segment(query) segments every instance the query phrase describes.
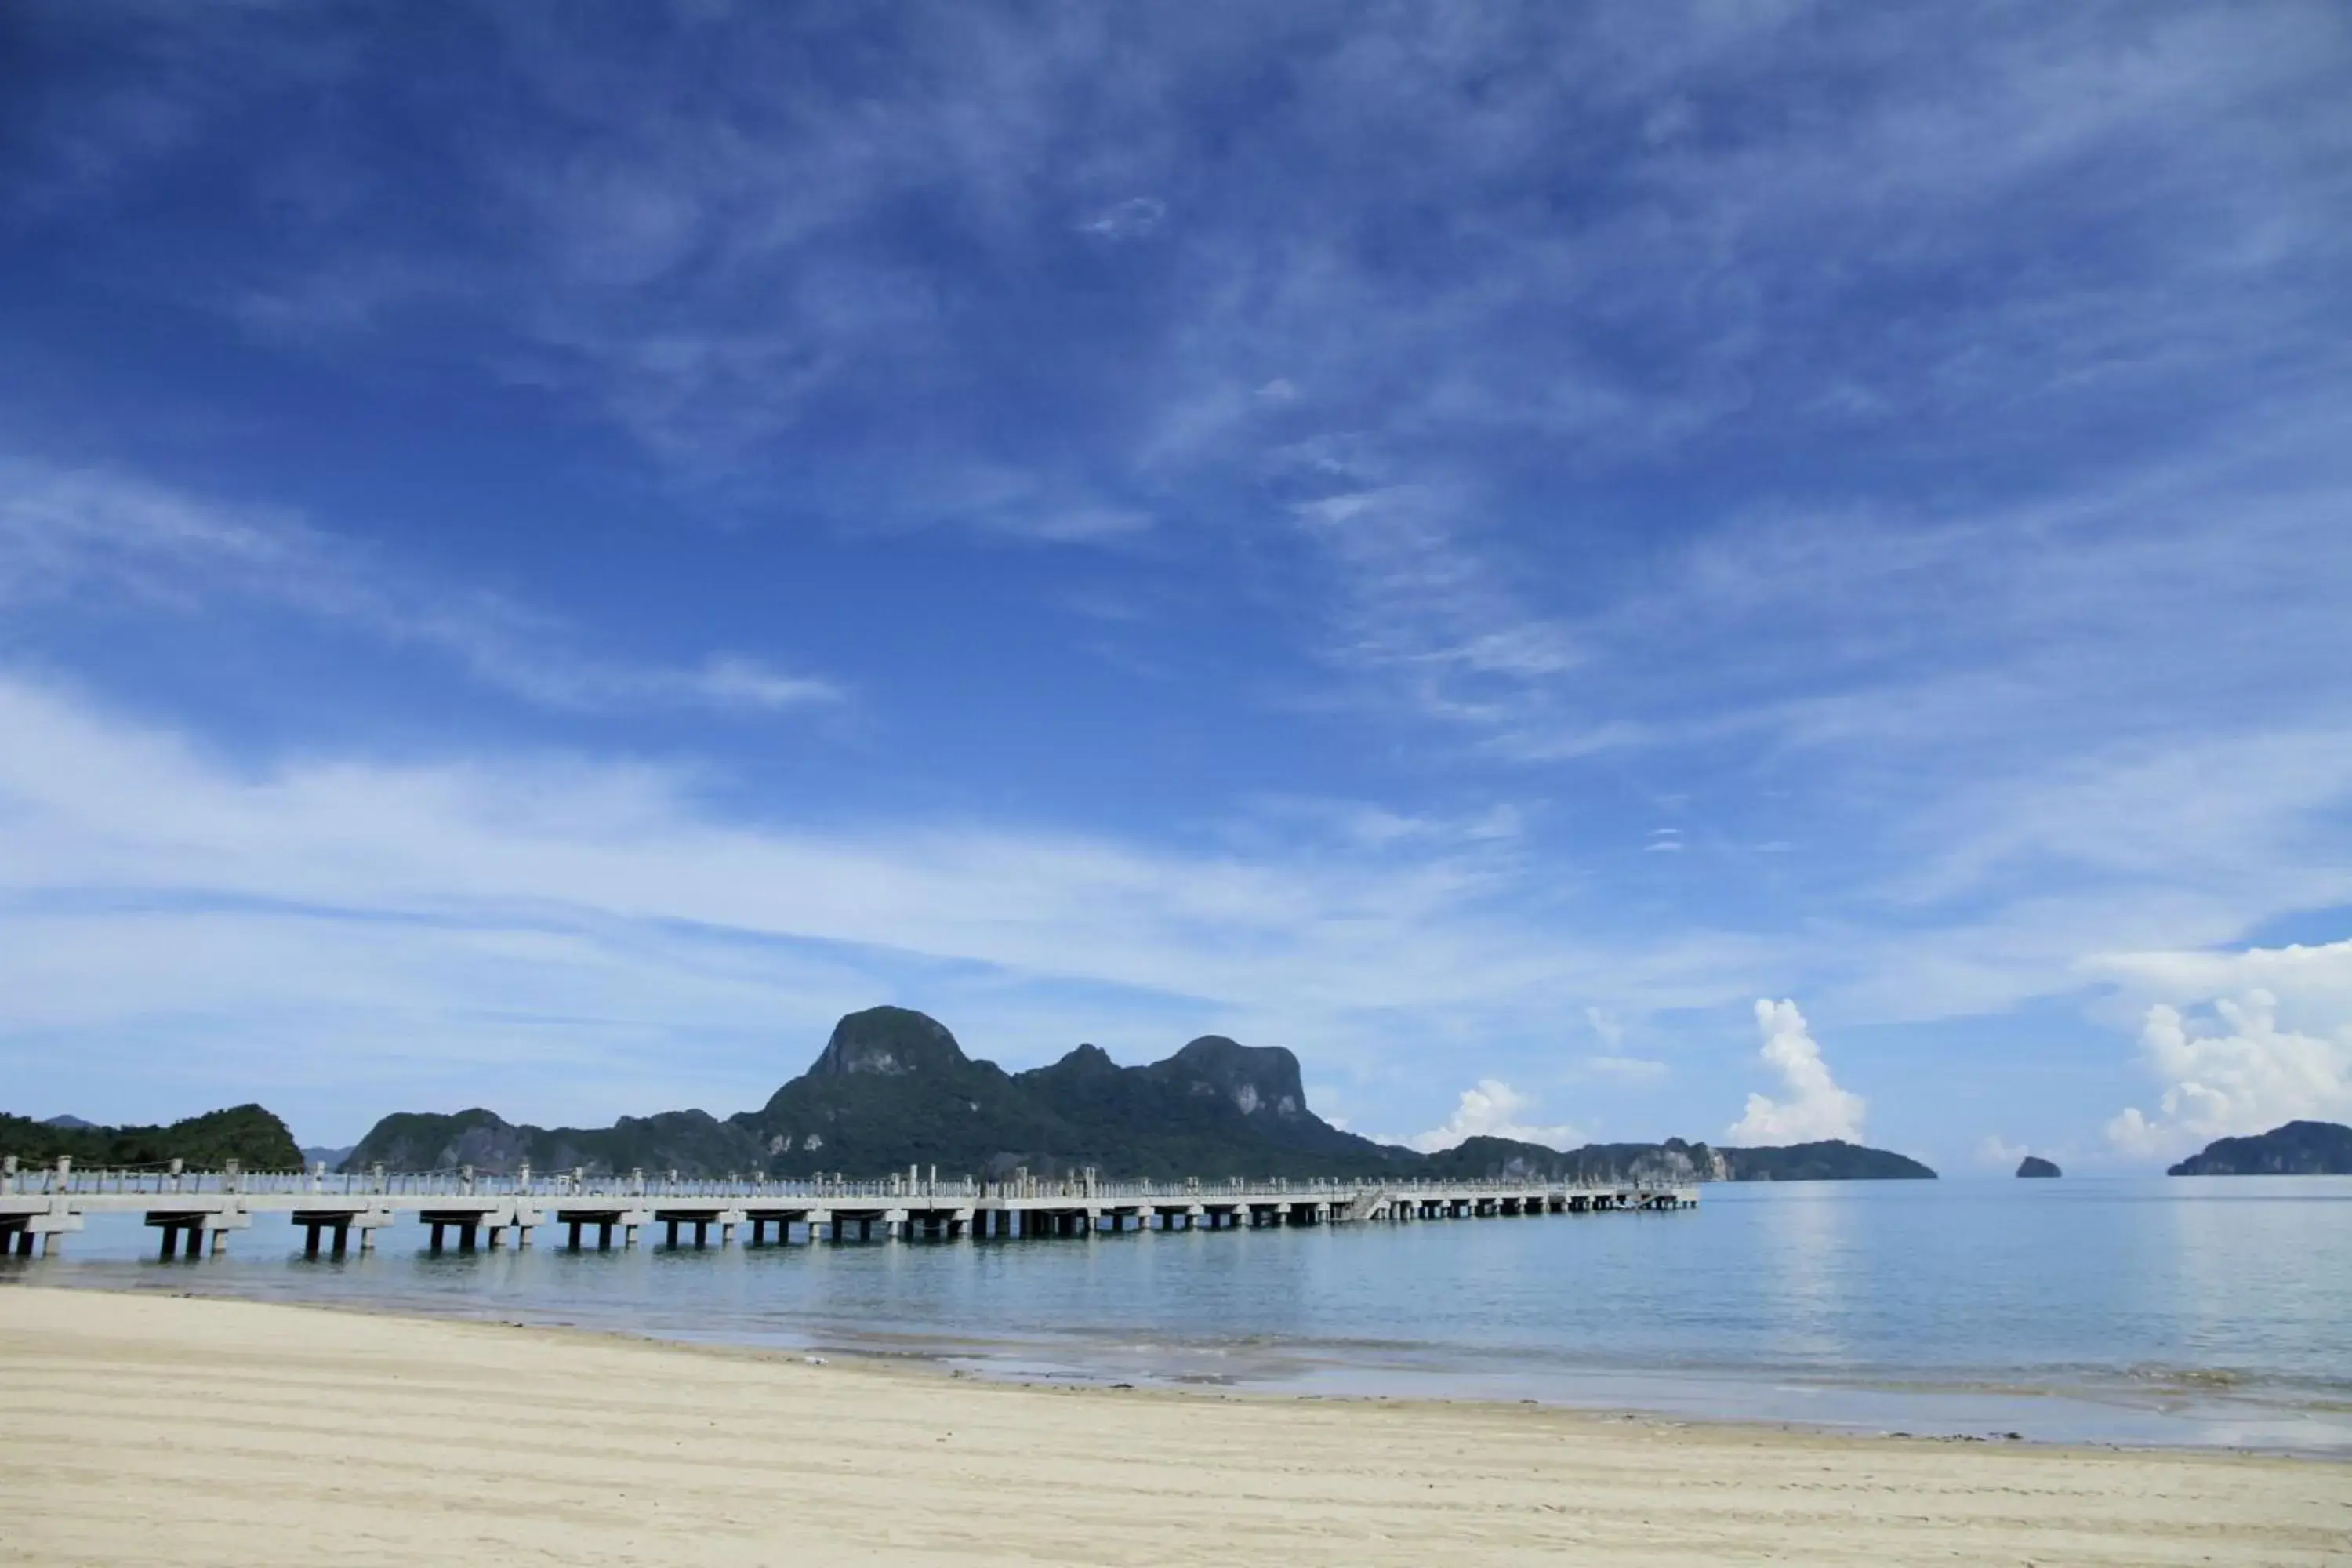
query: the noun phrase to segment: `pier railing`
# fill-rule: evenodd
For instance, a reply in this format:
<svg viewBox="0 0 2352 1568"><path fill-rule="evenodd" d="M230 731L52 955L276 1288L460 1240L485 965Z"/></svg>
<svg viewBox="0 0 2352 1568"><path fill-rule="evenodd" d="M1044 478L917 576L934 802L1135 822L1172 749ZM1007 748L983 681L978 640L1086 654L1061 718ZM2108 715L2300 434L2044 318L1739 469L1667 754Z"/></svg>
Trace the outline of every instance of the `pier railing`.
<svg viewBox="0 0 2352 1568"><path fill-rule="evenodd" d="M333 1195L394 1198L610 1196L765 1200L1034 1200L1064 1197L1092 1204L1348 1203L1367 1193L1407 1200L1417 1192L1465 1195L1605 1191L1641 1194L1664 1193L1688 1184L1618 1180L1226 1177L1223 1179L1108 1180L1086 1173L1048 1178L1021 1175L994 1183L968 1177L942 1179L910 1172L881 1179L681 1176L674 1173L534 1172L492 1174L468 1167L399 1173L379 1166L362 1172L328 1173L326 1169L243 1171L233 1163L218 1172L188 1171L176 1162L162 1166L77 1168L62 1158L55 1165L26 1169L11 1158L0 1163L0 1196L231 1195L273 1196Z"/></svg>

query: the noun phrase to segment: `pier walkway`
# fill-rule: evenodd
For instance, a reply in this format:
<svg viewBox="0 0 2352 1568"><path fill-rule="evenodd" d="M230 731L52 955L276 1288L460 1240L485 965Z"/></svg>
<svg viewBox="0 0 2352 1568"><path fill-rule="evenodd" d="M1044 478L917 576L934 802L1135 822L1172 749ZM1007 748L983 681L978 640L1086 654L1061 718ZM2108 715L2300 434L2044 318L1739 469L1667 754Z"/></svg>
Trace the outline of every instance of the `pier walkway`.
<svg viewBox="0 0 2352 1568"><path fill-rule="evenodd" d="M13 1158L0 1162L0 1252L55 1254L90 1213L138 1213L158 1232L161 1257L218 1252L259 1213L283 1214L306 1233L305 1253L372 1247L375 1232L410 1215L428 1227L432 1247L530 1243L534 1230L555 1225L570 1247L635 1246L645 1228L659 1224L668 1245L730 1244L742 1230L751 1245L790 1242L1085 1237L1131 1230L1242 1229L1269 1226L1686 1209L1697 1205L1696 1186L1492 1181L1101 1181L1090 1173L1042 1181L1022 1173L1008 1181L941 1180L913 1168L883 1181L725 1179L588 1173L478 1175L470 1169L420 1173L295 1172L196 1173L177 1169L77 1170L63 1159L54 1167L21 1171Z"/></svg>

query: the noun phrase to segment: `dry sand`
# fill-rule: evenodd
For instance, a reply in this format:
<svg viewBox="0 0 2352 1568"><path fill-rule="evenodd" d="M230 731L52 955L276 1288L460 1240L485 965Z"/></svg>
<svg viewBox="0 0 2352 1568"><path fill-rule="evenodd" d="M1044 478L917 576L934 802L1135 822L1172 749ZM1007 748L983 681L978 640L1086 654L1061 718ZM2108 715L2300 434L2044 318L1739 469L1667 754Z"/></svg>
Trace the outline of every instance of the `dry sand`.
<svg viewBox="0 0 2352 1568"><path fill-rule="evenodd" d="M2352 1563L2352 1465L2233 1456L2126 1453L1817 1436L1738 1426L1693 1426L1514 1405L1316 1400L992 1384L922 1371L759 1356L574 1333L214 1300L17 1287L0 1290L0 1563L761 1563L1450 1564L1544 1561L1604 1563Z"/></svg>

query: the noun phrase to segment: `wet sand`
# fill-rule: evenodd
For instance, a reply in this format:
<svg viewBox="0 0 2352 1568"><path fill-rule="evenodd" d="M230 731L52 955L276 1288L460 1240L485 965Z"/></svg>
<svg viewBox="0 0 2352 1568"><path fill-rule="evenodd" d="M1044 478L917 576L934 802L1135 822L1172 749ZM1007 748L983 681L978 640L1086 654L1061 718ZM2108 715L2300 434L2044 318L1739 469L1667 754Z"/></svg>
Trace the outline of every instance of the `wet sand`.
<svg viewBox="0 0 2352 1568"><path fill-rule="evenodd" d="M1550 1561L1674 1564L1741 1563L2352 1563L2352 1465L2283 1458L1839 1437L1500 1404L1319 1400L1147 1390L1031 1388L836 1359L830 1363L572 1332L227 1301L17 1287L0 1296L0 1563L238 1563L268 1561L661 1563L1441 1563Z"/></svg>

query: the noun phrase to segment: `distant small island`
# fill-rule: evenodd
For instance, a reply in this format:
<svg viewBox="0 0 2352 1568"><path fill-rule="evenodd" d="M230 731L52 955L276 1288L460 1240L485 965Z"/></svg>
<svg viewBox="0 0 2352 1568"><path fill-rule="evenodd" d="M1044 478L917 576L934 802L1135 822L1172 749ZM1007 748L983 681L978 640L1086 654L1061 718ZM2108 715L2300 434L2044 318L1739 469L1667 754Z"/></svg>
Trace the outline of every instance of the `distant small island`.
<svg viewBox="0 0 2352 1568"><path fill-rule="evenodd" d="M2060 1167L2053 1163L2040 1156L2027 1155L2021 1162L2015 1173L2018 1178L2057 1178L2063 1174Z"/></svg>
<svg viewBox="0 0 2352 1568"><path fill-rule="evenodd" d="M2213 1142L2200 1152L2170 1167L2167 1173L2172 1176L2352 1174L2352 1127L2320 1121L2294 1121L2260 1135L2226 1138Z"/></svg>

